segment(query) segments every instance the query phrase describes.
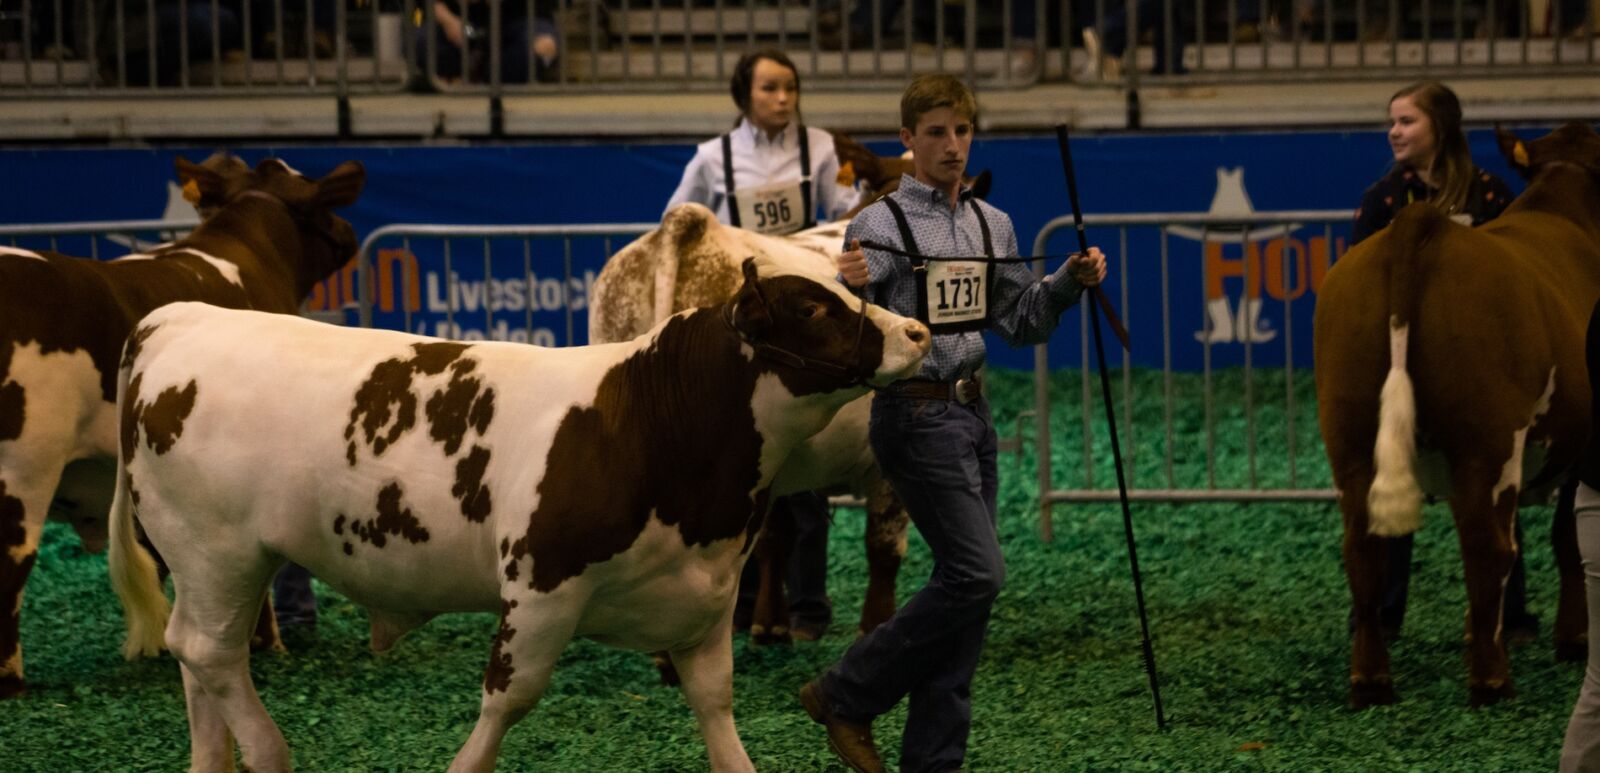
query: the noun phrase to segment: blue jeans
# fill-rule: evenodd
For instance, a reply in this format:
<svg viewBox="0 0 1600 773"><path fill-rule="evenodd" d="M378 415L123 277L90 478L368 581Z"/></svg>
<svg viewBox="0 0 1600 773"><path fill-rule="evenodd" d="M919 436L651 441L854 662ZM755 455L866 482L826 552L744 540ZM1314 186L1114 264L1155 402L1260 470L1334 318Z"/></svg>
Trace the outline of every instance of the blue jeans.
<svg viewBox="0 0 1600 773"><path fill-rule="evenodd" d="M1174 6L1173 29L1167 30L1163 4L1158 0L1138 0L1138 20L1139 30L1156 29L1153 73L1182 74L1188 71L1183 63L1183 52L1193 28L1185 20L1186 6L1180 3ZM1104 25L1100 31L1105 53L1114 58L1121 57L1126 47L1128 38L1128 9L1125 3L1108 3ZM1169 59L1167 32L1171 33L1171 56Z"/></svg>
<svg viewBox="0 0 1600 773"><path fill-rule="evenodd" d="M933 554L933 570L927 582L891 619L858 641L818 682L830 710L852 720L867 721L888 711L903 698L910 698L900 755L902 771L948 771L962 766L971 722L970 685L983 646L990 610L1003 585L1005 568L996 528L996 439L986 399L966 406L952 401L904 399L878 394L871 409L870 438L879 463Z"/></svg>
<svg viewBox="0 0 1600 773"><path fill-rule="evenodd" d="M528 83L530 74L530 58L534 60L535 75L541 79L554 79L556 60L541 62L532 53L532 44L537 37L548 36L560 42L561 38L554 23L542 18L534 18L531 39L526 19L503 20L500 42L501 52L501 83ZM485 83L489 81L490 41L485 39L469 42L468 61L464 67L462 50L424 24L415 34L417 65L426 72L430 37L437 35L439 43L436 62L436 75L441 78L453 79L464 78L470 82Z"/></svg>

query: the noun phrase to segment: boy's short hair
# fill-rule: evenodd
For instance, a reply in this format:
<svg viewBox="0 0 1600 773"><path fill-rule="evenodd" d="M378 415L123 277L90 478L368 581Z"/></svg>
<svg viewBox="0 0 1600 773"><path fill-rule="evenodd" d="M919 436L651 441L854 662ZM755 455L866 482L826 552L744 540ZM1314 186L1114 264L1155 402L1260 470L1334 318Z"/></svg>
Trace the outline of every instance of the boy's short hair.
<svg viewBox="0 0 1600 773"><path fill-rule="evenodd" d="M975 123L977 108L975 97L965 83L957 77L946 74L931 74L920 76L913 80L904 91L901 102L901 122L905 129L915 132L917 123L927 112L942 107L949 107L958 115Z"/></svg>

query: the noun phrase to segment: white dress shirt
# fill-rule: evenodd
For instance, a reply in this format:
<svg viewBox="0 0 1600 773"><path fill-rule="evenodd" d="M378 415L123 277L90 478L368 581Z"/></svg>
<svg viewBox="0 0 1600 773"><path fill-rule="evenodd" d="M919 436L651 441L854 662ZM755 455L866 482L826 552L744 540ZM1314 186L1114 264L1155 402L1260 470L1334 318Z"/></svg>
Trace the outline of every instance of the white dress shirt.
<svg viewBox="0 0 1600 773"><path fill-rule="evenodd" d="M735 187L742 189L802 178L797 125L794 121L775 137L769 137L745 118L731 132ZM720 135L699 145L666 209L691 201L700 203L712 209L720 222L730 223L721 139ZM838 185L839 162L831 133L807 126L814 207L820 207L822 216L819 222L837 219L856 204L859 195L856 188Z"/></svg>

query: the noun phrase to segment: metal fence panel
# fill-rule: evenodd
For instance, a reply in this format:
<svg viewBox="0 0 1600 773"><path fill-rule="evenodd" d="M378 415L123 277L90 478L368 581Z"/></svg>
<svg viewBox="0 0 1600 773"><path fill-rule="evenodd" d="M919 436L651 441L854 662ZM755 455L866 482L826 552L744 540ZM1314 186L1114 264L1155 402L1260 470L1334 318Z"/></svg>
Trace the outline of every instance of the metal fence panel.
<svg viewBox="0 0 1600 773"><path fill-rule="evenodd" d="M62 95L362 94L398 91L409 85L461 93L506 94L557 91L722 90L739 55L758 46L787 51L814 84L897 89L912 75L951 71L987 88L1015 88L1043 81L1093 83L1133 89L1145 78L1174 83L1589 73L1596 59L1597 16L1587 0L1344 0L1340 2L1205 0L1071 3L1034 0L899 2L880 0L782 0L776 3L664 3L660 0L513 0L470 4L466 25L441 20L434 3L417 0L16 0L0 4L0 96Z"/></svg>
<svg viewBox="0 0 1600 773"><path fill-rule="evenodd" d="M1308 448L1304 432L1316 429L1296 420L1298 412L1315 403L1300 365L1311 349L1295 339L1309 317L1313 275L1335 261L1340 250L1334 231L1349 226L1350 213L1342 209L1233 215L1198 213L1091 214L1083 219L1106 248L1121 290L1120 307L1145 364L1136 370L1131 354L1123 352L1121 405L1117 406L1131 498L1143 502L1332 500L1334 494L1321 456ZM1052 424L1046 347L1036 347L1034 426L1042 535L1049 539L1052 506L1061 501L1115 501L1114 477L1094 473L1110 467L1098 437L1104 435L1089 360L1090 303L1082 303L1079 318L1081 401L1077 425L1082 445L1074 468L1081 468L1081 481L1068 476L1071 488L1058 486L1051 441L1062 428ZM1203 448L1176 448L1175 382L1182 375L1174 353L1175 309L1193 288L1175 287L1174 274L1198 279L1200 322L1194 345L1200 348L1198 385L1190 384L1202 406ZM1034 254L1046 254L1052 238L1072 228L1069 216L1047 222L1034 241ZM1228 459L1227 470L1219 472L1219 425L1235 427L1229 443L1243 448L1242 458ZM1152 438L1159 438L1159 480L1136 474L1138 457L1153 453ZM1281 330L1266 328L1263 308L1275 288L1281 299ZM1192 250L1174 257L1172 246L1174 233L1199 238L1200 255ZM1224 244L1236 246L1243 255L1235 267L1216 259ZM1225 280L1242 282L1235 312L1229 295L1216 295ZM1143 299L1131 295L1132 278L1141 275ZM1214 349L1224 346L1238 350L1225 357ZM1148 427L1150 416L1159 416L1162 427ZM1145 353L1159 343L1160 355ZM1261 390L1259 383L1282 382ZM1143 247L1130 250L1131 240Z"/></svg>

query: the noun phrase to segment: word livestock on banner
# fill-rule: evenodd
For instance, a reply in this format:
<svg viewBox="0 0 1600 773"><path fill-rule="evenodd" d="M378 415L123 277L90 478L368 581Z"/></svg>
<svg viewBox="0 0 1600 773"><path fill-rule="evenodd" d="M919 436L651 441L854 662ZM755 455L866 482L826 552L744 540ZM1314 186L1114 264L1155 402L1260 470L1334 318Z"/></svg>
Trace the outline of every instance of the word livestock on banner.
<svg viewBox="0 0 1600 773"><path fill-rule="evenodd" d="M482 260L460 262L477 270L452 268L447 274L439 260L421 260L409 249L382 248L375 251L372 296L374 325L460 340L499 340L550 346L581 344L586 340L588 302L599 267L586 267L570 276L521 265L522 261L495 259L490 264L494 273L485 277ZM353 310L359 302L355 261L314 288L306 306L311 311Z"/></svg>

